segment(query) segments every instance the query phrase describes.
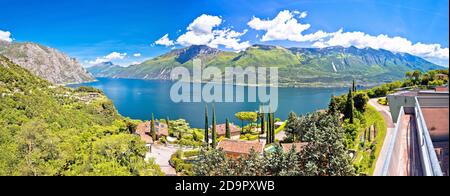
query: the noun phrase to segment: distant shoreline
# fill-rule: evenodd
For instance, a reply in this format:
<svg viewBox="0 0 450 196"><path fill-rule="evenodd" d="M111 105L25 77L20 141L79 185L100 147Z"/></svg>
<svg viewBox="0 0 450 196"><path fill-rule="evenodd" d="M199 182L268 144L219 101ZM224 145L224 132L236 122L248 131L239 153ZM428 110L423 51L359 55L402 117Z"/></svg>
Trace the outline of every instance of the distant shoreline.
<svg viewBox="0 0 450 196"><path fill-rule="evenodd" d="M347 88L351 86L351 82L348 84L339 84L333 85L322 83L308 83L290 84L282 83L277 86L257 85L242 84L238 84L222 83L222 85L229 85L245 87L265 87L270 88L268 87L283 88ZM177 82L179 81L160 79L150 79L132 78L110 77L96 77L96 80L92 81L70 84L65 84L64 86L76 85L85 84L96 82L100 79L104 78L107 79L117 79L134 80L151 81L172 82ZM381 82L376 84L361 85L358 87L363 88L369 88L377 86L384 83L385 82ZM199 83L203 84L210 83L208 82L196 82L190 81L192 82L186 82L184 83L197 84ZM218 83L210 82L213 84L220 84Z"/></svg>

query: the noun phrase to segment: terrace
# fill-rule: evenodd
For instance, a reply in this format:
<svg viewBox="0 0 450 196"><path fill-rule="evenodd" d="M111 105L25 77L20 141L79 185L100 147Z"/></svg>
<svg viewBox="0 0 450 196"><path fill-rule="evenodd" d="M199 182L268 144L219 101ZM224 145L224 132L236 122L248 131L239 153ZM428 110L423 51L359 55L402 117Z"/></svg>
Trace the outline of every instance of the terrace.
<svg viewBox="0 0 450 196"><path fill-rule="evenodd" d="M403 92L388 96L389 99L392 116L397 116L397 123L395 129L390 138L385 144L389 146L382 170L379 175L388 176L437 176L448 175L448 156L449 120L448 122L449 112L448 108L449 100L448 92L436 91L422 91L418 92ZM400 108L398 113L394 112Z"/></svg>

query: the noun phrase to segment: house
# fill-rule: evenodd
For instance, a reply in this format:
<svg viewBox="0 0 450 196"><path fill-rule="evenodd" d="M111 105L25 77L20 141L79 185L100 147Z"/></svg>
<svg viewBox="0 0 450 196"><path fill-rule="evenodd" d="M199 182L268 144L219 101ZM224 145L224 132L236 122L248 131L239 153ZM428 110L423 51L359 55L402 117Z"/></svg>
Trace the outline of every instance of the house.
<svg viewBox="0 0 450 196"><path fill-rule="evenodd" d="M141 138L143 141L150 142L149 138L151 139L150 134L151 122L149 121L146 122L142 123L137 126L136 134L137 134L142 137ZM155 126L157 139L161 139L160 138L169 136L168 129L167 125L163 123L157 122L155 122ZM150 137L146 137L147 136L148 136Z"/></svg>
<svg viewBox="0 0 450 196"><path fill-rule="evenodd" d="M444 80L448 79L448 75L444 74L436 74L436 79L440 80Z"/></svg>
<svg viewBox="0 0 450 196"><path fill-rule="evenodd" d="M264 143L251 141L243 141L226 139L219 142L219 143L217 147L218 149L222 149L227 155L229 157L237 158L244 155L249 155L252 149L257 153L262 154L264 150Z"/></svg>
<svg viewBox="0 0 450 196"><path fill-rule="evenodd" d="M221 125L216 125L217 136L220 138L221 137L225 137L226 135L226 124L219 124ZM234 124L230 124L230 127L231 137L235 137L240 136L241 132L241 129L235 125Z"/></svg>
<svg viewBox="0 0 450 196"><path fill-rule="evenodd" d="M306 145L307 147L308 143L285 143L280 145L282 146L284 152L286 153L290 152L290 151L295 145L295 151L298 153L302 151L305 147Z"/></svg>

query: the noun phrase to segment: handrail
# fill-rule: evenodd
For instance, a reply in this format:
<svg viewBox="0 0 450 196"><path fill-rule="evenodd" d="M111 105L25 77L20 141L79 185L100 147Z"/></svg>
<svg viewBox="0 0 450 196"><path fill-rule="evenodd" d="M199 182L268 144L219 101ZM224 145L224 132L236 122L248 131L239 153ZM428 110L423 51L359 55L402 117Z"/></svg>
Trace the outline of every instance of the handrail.
<svg viewBox="0 0 450 196"><path fill-rule="evenodd" d="M424 175L429 176L443 176L442 170L440 166L439 161L435 152L433 143L430 135L422 112L420 103L418 97L415 98L416 104L415 111L416 115L416 119L418 127L419 133L419 140L421 143L421 153L420 153L422 160L424 172ZM423 143L421 142L424 141Z"/></svg>
<svg viewBox="0 0 450 196"><path fill-rule="evenodd" d="M397 136L398 136L398 133L401 127L401 120L405 114L403 105L400 110L399 116L397 120L397 125L394 130L394 132L391 138L391 139L387 153L386 160L383 166L381 175L383 176L387 176L388 175L389 167L391 163L394 150Z"/></svg>

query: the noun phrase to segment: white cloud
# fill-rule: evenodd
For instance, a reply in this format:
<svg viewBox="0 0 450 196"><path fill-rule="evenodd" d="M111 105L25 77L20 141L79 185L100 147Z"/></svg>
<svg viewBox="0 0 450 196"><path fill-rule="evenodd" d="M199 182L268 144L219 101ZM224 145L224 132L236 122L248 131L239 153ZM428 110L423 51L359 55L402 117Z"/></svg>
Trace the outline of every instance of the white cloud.
<svg viewBox="0 0 450 196"><path fill-rule="evenodd" d="M11 37L11 33L8 31L4 31L0 30L0 41L12 42L13 40Z"/></svg>
<svg viewBox="0 0 450 196"><path fill-rule="evenodd" d="M266 32L260 40L264 42L268 41L283 40L293 41L297 42L316 41L325 38L331 35L322 31L315 32L317 33L303 35L304 31L310 29L311 25L309 24L304 24L300 23L295 17L296 16L301 19L307 17L307 12L303 12L295 11L291 12L288 10L284 10L279 13L274 19L263 20L259 18L255 17L247 24L253 29Z"/></svg>
<svg viewBox="0 0 450 196"><path fill-rule="evenodd" d="M216 16L212 16L203 14L192 22L188 27L187 29L188 31L177 39L177 43L184 46L199 45L206 45L214 39L213 28L217 27L222 23L222 19L220 17Z"/></svg>
<svg viewBox="0 0 450 196"><path fill-rule="evenodd" d="M383 49L388 50L394 52L403 53L407 53L418 56L439 64L448 66L449 54L449 48L444 48L439 44L424 44L419 42L414 44L406 38L395 36L397 37L391 37L382 34L377 36L370 35L363 32L344 32L342 29L332 35L329 39L322 40L317 42L313 44L314 47L318 47L320 48L332 46L338 46L347 47L354 46L358 48L364 48ZM442 62L447 62L443 64Z"/></svg>
<svg viewBox="0 0 450 196"><path fill-rule="evenodd" d="M168 38L169 34L167 34L165 35L154 43L154 44L166 46L166 47L173 46L174 44L174 42Z"/></svg>
<svg viewBox="0 0 450 196"><path fill-rule="evenodd" d="M177 43L183 46L202 45L206 45L210 47L217 48L220 46L238 51L246 49L250 46L250 42L241 42L240 37L247 33L247 29L243 32L239 32L229 29L231 28L221 29L223 30L214 29L221 25L223 21L220 17L207 15L204 14L193 21L188 27L186 33L182 35L177 39Z"/></svg>
<svg viewBox="0 0 450 196"><path fill-rule="evenodd" d="M132 55L135 57L141 57L142 56L141 53L136 53Z"/></svg>
<svg viewBox="0 0 450 196"><path fill-rule="evenodd" d="M221 45L225 46L226 48L231 49L238 51L240 51L244 50L249 47L250 47L250 43L249 41L241 42L240 37L248 32L245 29L242 33L234 31L230 29L226 29L224 30L218 30L214 32L215 37L208 45L208 46L214 48L218 48L220 44Z"/></svg>
<svg viewBox="0 0 450 196"><path fill-rule="evenodd" d="M199 17L192 22L187 29L199 35L211 34L213 29L213 28L217 27L222 23L222 19L220 17L216 16L212 16L204 14L203 15Z"/></svg>
<svg viewBox="0 0 450 196"><path fill-rule="evenodd" d="M331 33L320 30L314 33L308 34L303 33L312 26L309 24L301 24L296 18L302 19L308 16L307 12L283 10L274 18L265 20L255 17L247 24L253 29L261 31L265 31L265 35L262 36L261 41L267 41L284 40L298 42L303 42L312 43L312 47L325 48L323 47L338 46L347 47L354 46L358 48L364 48L383 49L400 53L407 53L418 56L437 64L447 66L449 62L449 48L444 48L439 44L433 44L413 43L407 39L402 37L391 37L382 34L375 36L367 34L363 32L344 32L342 29L336 32Z"/></svg>
<svg viewBox="0 0 450 196"><path fill-rule="evenodd" d="M303 12L299 14L299 18L305 18L309 15L308 14L307 12Z"/></svg>
<svg viewBox="0 0 450 196"><path fill-rule="evenodd" d="M115 60L123 60L127 55L127 53L123 53L113 52L105 56L96 58L96 60L94 61L89 61L89 64L94 65L102 63L109 62Z"/></svg>

